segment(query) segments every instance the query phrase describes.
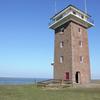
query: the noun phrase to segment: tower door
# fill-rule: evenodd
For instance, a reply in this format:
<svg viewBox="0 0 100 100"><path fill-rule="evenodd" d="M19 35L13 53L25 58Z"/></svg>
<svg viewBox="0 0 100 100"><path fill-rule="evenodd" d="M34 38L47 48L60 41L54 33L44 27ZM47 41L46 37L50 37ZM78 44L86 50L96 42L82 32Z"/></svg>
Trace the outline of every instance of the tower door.
<svg viewBox="0 0 100 100"><path fill-rule="evenodd" d="M80 72L76 72L75 77L76 83L80 83Z"/></svg>
<svg viewBox="0 0 100 100"><path fill-rule="evenodd" d="M65 80L69 80L69 72L66 72L65 75Z"/></svg>

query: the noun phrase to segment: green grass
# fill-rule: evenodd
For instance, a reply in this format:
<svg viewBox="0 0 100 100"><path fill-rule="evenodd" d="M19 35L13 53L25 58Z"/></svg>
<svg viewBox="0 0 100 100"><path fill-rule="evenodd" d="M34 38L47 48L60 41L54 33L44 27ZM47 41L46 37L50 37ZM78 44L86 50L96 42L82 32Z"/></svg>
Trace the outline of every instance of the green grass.
<svg viewBox="0 0 100 100"><path fill-rule="evenodd" d="M93 88L91 89L87 88L81 89L83 88L68 88L61 90L45 90L41 88L38 88L32 85L27 85L17 86L11 85L13 86L6 86L0 85L0 100L100 100L100 88Z"/></svg>

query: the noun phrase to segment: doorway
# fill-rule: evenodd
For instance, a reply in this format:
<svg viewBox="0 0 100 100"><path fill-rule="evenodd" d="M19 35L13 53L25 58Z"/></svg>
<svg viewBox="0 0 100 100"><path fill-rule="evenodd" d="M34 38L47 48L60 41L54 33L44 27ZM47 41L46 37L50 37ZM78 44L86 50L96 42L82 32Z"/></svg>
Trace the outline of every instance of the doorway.
<svg viewBox="0 0 100 100"><path fill-rule="evenodd" d="M76 83L80 83L80 72L78 72L80 71L76 72L75 77Z"/></svg>
<svg viewBox="0 0 100 100"><path fill-rule="evenodd" d="M65 75L65 80L69 80L69 72L66 72Z"/></svg>

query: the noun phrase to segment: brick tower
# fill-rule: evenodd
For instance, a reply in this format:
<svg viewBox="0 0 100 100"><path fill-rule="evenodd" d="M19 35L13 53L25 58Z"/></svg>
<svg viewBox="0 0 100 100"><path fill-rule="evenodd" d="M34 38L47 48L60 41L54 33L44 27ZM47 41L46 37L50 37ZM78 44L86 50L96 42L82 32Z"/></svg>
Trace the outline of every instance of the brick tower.
<svg viewBox="0 0 100 100"><path fill-rule="evenodd" d="M87 29L93 26L93 23L91 19L90 21L90 16L86 13L80 10L74 6L72 5L70 5L55 15L51 18L51 23L49 24L49 28L53 29L55 32L55 43L54 60L54 65L53 63L54 69L54 79L69 80L74 84L85 84L89 83L90 79L90 63L89 58L88 41L88 36Z"/></svg>

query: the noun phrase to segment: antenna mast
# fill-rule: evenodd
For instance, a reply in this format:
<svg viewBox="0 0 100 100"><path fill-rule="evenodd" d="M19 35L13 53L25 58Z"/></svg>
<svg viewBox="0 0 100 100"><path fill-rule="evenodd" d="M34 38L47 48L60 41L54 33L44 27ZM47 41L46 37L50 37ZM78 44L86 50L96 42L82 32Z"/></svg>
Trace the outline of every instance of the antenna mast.
<svg viewBox="0 0 100 100"><path fill-rule="evenodd" d="M55 1L55 15L57 11L57 5L56 0Z"/></svg>
<svg viewBox="0 0 100 100"><path fill-rule="evenodd" d="M85 13L87 13L87 1L85 0Z"/></svg>

